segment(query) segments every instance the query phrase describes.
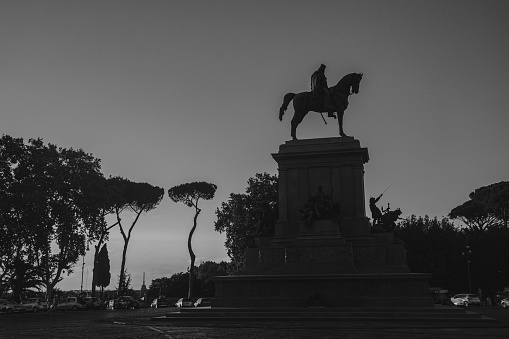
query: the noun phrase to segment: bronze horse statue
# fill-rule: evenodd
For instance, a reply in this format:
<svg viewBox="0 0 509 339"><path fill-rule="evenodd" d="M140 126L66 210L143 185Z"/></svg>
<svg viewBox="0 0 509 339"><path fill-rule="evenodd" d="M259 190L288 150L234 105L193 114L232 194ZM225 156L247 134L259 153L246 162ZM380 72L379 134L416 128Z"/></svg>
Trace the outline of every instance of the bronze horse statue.
<svg viewBox="0 0 509 339"><path fill-rule="evenodd" d="M381 222L377 224L373 224L372 232L394 232L396 228L396 221L403 218L400 218L402 211L398 208L395 210L389 210L389 206L384 212Z"/></svg>
<svg viewBox="0 0 509 339"><path fill-rule="evenodd" d="M327 112L324 106L323 99L319 100L314 92L302 92L297 94L293 93L288 93L284 96L284 100L279 111L279 120L282 121L283 116L288 107L289 103L293 100L294 111L294 115L291 121L291 135L293 140L297 140L296 133L297 126L301 123L304 117L311 111L320 113ZM343 118L344 112L347 108L349 103L347 98L352 94L357 94L359 91L359 85L364 73L350 73L342 78L335 86L329 88L334 112L337 112L339 128L339 134L343 137L347 136L343 130Z"/></svg>

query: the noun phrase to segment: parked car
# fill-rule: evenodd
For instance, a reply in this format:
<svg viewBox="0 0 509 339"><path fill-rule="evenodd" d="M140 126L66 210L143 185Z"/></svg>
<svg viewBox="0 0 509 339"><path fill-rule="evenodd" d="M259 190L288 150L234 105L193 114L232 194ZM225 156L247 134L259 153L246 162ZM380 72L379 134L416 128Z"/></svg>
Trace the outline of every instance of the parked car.
<svg viewBox="0 0 509 339"><path fill-rule="evenodd" d="M21 303L21 304L25 310L24 311L37 313L39 311L47 311L48 309L48 305L46 301L42 298L29 298Z"/></svg>
<svg viewBox="0 0 509 339"><path fill-rule="evenodd" d="M129 309L140 308L140 306L139 302L134 299L133 297L129 296L122 296L114 300L113 307L115 309Z"/></svg>
<svg viewBox="0 0 509 339"><path fill-rule="evenodd" d="M87 309L93 309L95 310L100 309L104 309L104 303L97 297L84 297L83 300Z"/></svg>
<svg viewBox="0 0 509 339"><path fill-rule="evenodd" d="M17 313L24 313L25 311L24 307L17 303L11 300L1 299L0 300L0 311L8 314Z"/></svg>
<svg viewBox="0 0 509 339"><path fill-rule="evenodd" d="M169 305L168 301L164 298L157 298L153 300L151 304L151 308L155 308L168 307Z"/></svg>
<svg viewBox="0 0 509 339"><path fill-rule="evenodd" d="M473 294L457 294L451 298L451 301L454 305L467 307L471 305L475 305L480 306L481 304L479 297Z"/></svg>
<svg viewBox="0 0 509 339"><path fill-rule="evenodd" d="M195 307L202 307L211 306L210 299L208 298L199 298L194 304Z"/></svg>
<svg viewBox="0 0 509 339"><path fill-rule="evenodd" d="M506 298L501 300L501 303L500 301L501 306L505 308L509 307L509 297Z"/></svg>
<svg viewBox="0 0 509 339"><path fill-rule="evenodd" d="M57 306L57 310L70 310L74 311L79 310L84 310L86 309L86 305L84 301L81 297L68 297L64 299L59 301Z"/></svg>
<svg viewBox="0 0 509 339"><path fill-rule="evenodd" d="M187 298L180 298L176 303L175 305L178 307L193 307L194 305L194 304L191 299Z"/></svg>

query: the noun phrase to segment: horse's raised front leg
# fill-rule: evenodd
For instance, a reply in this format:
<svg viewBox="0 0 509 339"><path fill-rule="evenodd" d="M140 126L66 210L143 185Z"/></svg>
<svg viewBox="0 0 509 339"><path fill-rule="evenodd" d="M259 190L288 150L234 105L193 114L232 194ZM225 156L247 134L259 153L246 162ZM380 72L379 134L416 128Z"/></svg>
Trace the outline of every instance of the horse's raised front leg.
<svg viewBox="0 0 509 339"><path fill-rule="evenodd" d="M345 137L348 136L344 133L343 128L343 123L344 109L339 109L337 113L338 118L339 132L339 133L341 137Z"/></svg>

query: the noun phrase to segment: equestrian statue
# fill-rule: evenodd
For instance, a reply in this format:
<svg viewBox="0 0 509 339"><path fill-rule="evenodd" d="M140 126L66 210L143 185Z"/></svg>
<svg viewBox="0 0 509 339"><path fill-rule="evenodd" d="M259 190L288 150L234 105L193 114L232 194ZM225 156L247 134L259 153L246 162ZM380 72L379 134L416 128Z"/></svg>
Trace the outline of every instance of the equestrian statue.
<svg viewBox="0 0 509 339"><path fill-rule="evenodd" d="M301 123L304 117L311 111L320 113L327 112L329 117L336 118L336 112L339 126L339 134L343 137L347 136L343 130L343 118L344 112L347 108L349 103L348 99L350 95L358 93L360 82L364 73L351 73L345 76L334 86L329 88L327 85L327 79L325 76L325 70L326 66L322 64L318 70L314 72L311 78L311 92L288 93L284 96L284 100L279 111L279 119L281 122L288 106L293 99L294 115L291 121L291 135L293 140L297 140L296 133L297 126Z"/></svg>

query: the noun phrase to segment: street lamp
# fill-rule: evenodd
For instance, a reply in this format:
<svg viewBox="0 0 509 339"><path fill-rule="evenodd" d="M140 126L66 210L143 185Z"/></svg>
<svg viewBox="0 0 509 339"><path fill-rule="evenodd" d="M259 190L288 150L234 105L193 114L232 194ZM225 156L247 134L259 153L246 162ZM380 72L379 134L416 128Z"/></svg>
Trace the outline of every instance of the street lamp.
<svg viewBox="0 0 509 339"><path fill-rule="evenodd" d="M82 270L81 281L80 296L82 295L83 291L83 275L85 262L84 261L84 255L83 257Z"/></svg>
<svg viewBox="0 0 509 339"><path fill-rule="evenodd" d="M466 256L467 264L467 269L469 288L469 293L472 293L471 285L470 270L470 257L469 257L471 253L470 246L468 245L466 245L465 252L462 253L462 255Z"/></svg>

